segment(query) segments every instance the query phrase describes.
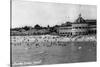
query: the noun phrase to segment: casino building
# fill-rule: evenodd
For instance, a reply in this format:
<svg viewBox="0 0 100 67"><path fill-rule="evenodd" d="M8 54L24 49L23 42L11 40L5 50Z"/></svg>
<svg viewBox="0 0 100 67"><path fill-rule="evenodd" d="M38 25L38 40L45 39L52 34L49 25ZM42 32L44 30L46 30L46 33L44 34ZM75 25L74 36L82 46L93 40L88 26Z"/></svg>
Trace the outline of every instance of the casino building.
<svg viewBox="0 0 100 67"><path fill-rule="evenodd" d="M81 13L78 18L72 23L70 23L66 24L66 23L58 27L57 31L59 35L63 36L67 36L80 35L92 35L96 34L96 20L84 20L81 15Z"/></svg>

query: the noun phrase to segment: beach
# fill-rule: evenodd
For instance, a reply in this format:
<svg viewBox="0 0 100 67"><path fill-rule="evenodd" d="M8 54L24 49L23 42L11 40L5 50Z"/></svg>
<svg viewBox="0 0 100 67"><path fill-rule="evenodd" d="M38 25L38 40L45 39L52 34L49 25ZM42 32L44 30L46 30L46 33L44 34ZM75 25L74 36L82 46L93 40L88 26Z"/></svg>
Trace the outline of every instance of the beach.
<svg viewBox="0 0 100 67"><path fill-rule="evenodd" d="M83 62L96 61L96 43L95 39L91 40L86 40L88 41L83 40L82 42L82 40L78 40L76 41L75 37L74 40L70 40L69 38L65 37L61 37L53 36L55 37L49 36L34 36L36 37L32 36L13 36L11 37L13 38L11 43L12 49L12 65L15 66L25 66L23 65L28 66L33 65L54 64L66 63L70 63Z"/></svg>

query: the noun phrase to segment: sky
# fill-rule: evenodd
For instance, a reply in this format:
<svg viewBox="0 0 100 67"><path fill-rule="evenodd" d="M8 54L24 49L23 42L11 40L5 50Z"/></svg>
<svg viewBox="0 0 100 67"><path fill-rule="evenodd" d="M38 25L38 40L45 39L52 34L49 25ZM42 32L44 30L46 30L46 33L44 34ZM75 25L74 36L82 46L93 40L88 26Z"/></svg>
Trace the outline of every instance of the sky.
<svg viewBox="0 0 100 67"><path fill-rule="evenodd" d="M65 22L68 21L74 22L78 17L81 12L82 17L85 19L97 19L97 7L94 5L78 5L74 4L60 3L54 3L40 2L32 1L16 0L12 0L12 26L13 28L18 27L29 26L33 26L37 24L41 25L42 26L46 26L48 25L52 26L56 24L60 24Z"/></svg>

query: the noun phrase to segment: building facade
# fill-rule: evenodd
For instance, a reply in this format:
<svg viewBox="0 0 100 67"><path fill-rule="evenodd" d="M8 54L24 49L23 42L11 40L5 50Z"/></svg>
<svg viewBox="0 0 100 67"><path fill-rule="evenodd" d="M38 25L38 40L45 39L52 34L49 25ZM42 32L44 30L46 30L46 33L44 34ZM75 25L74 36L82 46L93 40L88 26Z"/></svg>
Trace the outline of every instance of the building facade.
<svg viewBox="0 0 100 67"><path fill-rule="evenodd" d="M70 26L65 26L67 25L63 26L58 27L57 31L58 29L58 34L62 36L69 36L82 35L89 35L96 34L96 20L92 20L90 21L88 19L88 23L86 19L85 21L81 16L81 13L78 18L72 23L71 24ZM95 22L91 22L93 21ZM91 24L92 23L92 26ZM63 23L63 25L64 25L64 24Z"/></svg>

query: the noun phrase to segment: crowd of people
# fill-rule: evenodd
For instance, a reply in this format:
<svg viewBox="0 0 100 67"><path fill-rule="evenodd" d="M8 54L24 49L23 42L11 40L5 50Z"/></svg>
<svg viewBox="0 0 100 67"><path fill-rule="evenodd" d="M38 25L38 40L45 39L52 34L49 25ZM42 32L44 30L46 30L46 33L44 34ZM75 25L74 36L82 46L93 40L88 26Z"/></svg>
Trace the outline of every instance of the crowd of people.
<svg viewBox="0 0 100 67"><path fill-rule="evenodd" d="M31 48L31 46L39 47L42 46L50 47L53 46L58 46L56 45L61 46L66 46L66 43L64 42L71 42L72 40L72 42L76 41L74 42L79 41L96 41L96 36L82 36L68 37L55 36L49 35L42 35L38 36L12 36L11 41L12 44L16 46L18 45L22 45L23 44ZM33 44L34 44L34 45L33 46Z"/></svg>

